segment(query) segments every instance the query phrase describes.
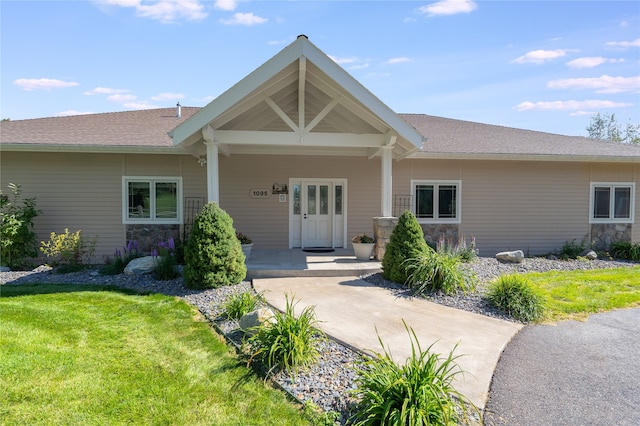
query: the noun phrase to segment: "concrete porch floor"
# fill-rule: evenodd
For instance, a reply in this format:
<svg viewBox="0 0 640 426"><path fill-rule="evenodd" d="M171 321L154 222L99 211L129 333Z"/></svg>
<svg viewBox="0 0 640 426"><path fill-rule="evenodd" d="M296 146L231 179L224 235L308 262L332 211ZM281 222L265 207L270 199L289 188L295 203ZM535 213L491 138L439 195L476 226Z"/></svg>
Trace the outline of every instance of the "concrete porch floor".
<svg viewBox="0 0 640 426"><path fill-rule="evenodd" d="M246 262L247 268L247 279L264 278L297 277L323 277L356 276L379 272L381 268L381 263L375 260L367 261L357 261L353 249L336 248L333 252L325 253L318 253L306 252L299 248L289 249L259 249L253 248L250 257Z"/></svg>

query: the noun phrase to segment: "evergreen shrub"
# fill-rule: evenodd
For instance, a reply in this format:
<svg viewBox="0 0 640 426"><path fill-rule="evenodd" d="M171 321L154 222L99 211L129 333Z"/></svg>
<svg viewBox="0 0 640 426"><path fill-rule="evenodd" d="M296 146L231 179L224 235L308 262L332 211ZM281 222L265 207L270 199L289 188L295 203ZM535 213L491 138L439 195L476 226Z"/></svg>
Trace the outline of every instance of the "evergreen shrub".
<svg viewBox="0 0 640 426"><path fill-rule="evenodd" d="M235 231L232 218L214 202L209 202L202 209L196 217L189 237L184 250L185 264L183 271L184 280L187 287L196 289L213 288L237 284L245 278L246 272L245 257Z"/></svg>
<svg viewBox="0 0 640 426"><path fill-rule="evenodd" d="M407 209L399 218L398 223L390 237L390 241L386 248L385 254L382 261L382 271L385 278L398 283L405 284L408 280L411 274L408 268L407 260L418 258L427 253L433 251L427 244L425 240L423 231L414 214Z"/></svg>

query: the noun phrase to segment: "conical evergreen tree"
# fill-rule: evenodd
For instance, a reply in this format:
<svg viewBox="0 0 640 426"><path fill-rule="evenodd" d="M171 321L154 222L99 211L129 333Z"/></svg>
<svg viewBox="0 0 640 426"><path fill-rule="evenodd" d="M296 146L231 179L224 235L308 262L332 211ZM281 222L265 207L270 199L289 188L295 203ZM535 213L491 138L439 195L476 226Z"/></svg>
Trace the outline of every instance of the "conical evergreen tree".
<svg viewBox="0 0 640 426"><path fill-rule="evenodd" d="M424 233L414 214L407 209L399 218L398 223L392 233L382 261L382 271L385 278L398 283L405 284L409 276L406 260L417 257L432 250L427 244L424 237Z"/></svg>
<svg viewBox="0 0 640 426"><path fill-rule="evenodd" d="M239 283L246 275L245 257L233 226L232 218L213 201L205 205L195 219L192 230L185 247L185 265L183 271L185 286L196 289L209 288L215 288Z"/></svg>

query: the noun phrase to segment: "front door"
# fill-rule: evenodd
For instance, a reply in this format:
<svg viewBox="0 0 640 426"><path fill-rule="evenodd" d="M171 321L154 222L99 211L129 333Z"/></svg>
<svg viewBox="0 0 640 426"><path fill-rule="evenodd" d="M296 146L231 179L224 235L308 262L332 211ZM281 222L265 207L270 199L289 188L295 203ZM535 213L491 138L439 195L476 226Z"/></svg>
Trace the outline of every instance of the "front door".
<svg viewBox="0 0 640 426"><path fill-rule="evenodd" d="M319 247L343 247L345 230L344 199L346 181L338 179L290 179L290 187L292 191L290 201L290 247L300 247L304 248Z"/></svg>
<svg viewBox="0 0 640 426"><path fill-rule="evenodd" d="M329 190L330 186L329 183L313 182L304 182L302 189L303 202L302 207L302 247L332 247L332 201Z"/></svg>

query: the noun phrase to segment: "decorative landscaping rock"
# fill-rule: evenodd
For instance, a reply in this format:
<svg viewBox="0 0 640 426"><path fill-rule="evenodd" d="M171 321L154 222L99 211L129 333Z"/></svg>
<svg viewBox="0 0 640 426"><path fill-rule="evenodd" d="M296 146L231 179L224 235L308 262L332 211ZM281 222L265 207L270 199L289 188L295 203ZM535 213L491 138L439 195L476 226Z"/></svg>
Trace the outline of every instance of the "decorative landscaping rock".
<svg viewBox="0 0 640 426"><path fill-rule="evenodd" d="M511 251L501 252L496 254L496 259L502 262L513 263L524 263L524 254L522 250L517 250L515 251Z"/></svg>
<svg viewBox="0 0 640 426"><path fill-rule="evenodd" d="M595 251L587 249L581 253L581 256L585 257L590 260L596 260L598 257L597 253Z"/></svg>
<svg viewBox="0 0 640 426"><path fill-rule="evenodd" d="M12 270L9 267L5 266L0 266L0 272L9 272Z"/></svg>
<svg viewBox="0 0 640 426"><path fill-rule="evenodd" d="M157 258L154 256L146 256L131 260L124 269L124 273L130 275L143 275L152 273L157 263Z"/></svg>
<svg viewBox="0 0 640 426"><path fill-rule="evenodd" d="M261 308L251 312L241 317L239 321L239 326L244 332L249 334L253 334L253 329L264 324L268 322L271 323L275 322L274 314L272 310L268 308Z"/></svg>

